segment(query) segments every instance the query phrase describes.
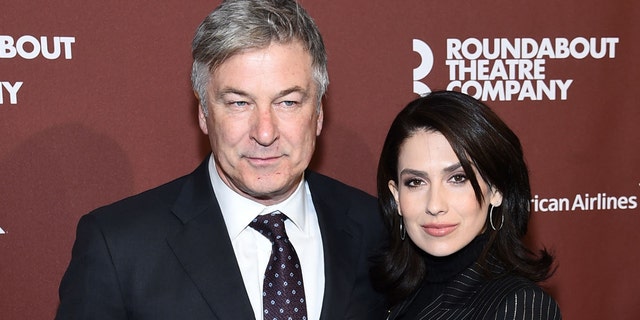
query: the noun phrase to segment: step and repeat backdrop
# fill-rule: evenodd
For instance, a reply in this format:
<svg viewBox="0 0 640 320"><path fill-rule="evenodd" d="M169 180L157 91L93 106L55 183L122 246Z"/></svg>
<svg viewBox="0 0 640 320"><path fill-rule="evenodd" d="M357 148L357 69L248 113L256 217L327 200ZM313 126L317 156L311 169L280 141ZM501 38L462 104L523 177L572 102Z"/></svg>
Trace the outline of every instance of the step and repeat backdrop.
<svg viewBox="0 0 640 320"><path fill-rule="evenodd" d="M527 240L532 246L552 248L559 262L556 274L543 285L558 300L565 319L639 319L640 253L640 103L640 43L640 4L632 1L569 0L565 1L441 1L301 0L323 32L329 56L330 85L325 102L325 126L311 167L374 194L377 159L386 131L396 113L419 94L438 89L460 90L487 102L520 136L530 169L533 189L532 220ZM0 3L0 319L52 319L58 304L58 284L69 260L78 218L92 209L160 184L191 171L209 152L207 141L198 128L196 102L190 87L190 42L196 26L220 1L163 1L103 2L72 0L58 2L5 0Z"/></svg>

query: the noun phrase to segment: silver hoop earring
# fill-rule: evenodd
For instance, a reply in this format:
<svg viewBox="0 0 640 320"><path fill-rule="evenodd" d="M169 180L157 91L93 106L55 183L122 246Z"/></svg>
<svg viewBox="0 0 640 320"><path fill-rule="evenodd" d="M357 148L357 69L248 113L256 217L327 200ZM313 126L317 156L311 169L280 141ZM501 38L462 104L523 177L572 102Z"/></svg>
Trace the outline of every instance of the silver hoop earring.
<svg viewBox="0 0 640 320"><path fill-rule="evenodd" d="M499 227L497 229L495 226L493 222L493 209L496 207L491 204L490 203L490 208L489 217L491 228L495 231L500 231L504 224L504 214L501 215L501 223Z"/></svg>
<svg viewBox="0 0 640 320"><path fill-rule="evenodd" d="M403 224L403 220L401 216L400 225L400 237L402 241L404 241L406 237L406 231Z"/></svg>

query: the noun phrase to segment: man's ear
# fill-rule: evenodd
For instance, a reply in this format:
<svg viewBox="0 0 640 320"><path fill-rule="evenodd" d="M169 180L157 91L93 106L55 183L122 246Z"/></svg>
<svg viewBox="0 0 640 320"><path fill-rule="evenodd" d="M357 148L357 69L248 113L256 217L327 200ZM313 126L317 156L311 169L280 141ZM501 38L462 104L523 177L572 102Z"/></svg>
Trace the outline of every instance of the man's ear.
<svg viewBox="0 0 640 320"><path fill-rule="evenodd" d="M323 126L323 107L324 106L320 105L318 113L317 124L316 132L316 136L319 136L322 130Z"/></svg>
<svg viewBox="0 0 640 320"><path fill-rule="evenodd" d="M208 135L207 118L207 117L204 113L201 104L198 104L198 121L201 131L206 135Z"/></svg>

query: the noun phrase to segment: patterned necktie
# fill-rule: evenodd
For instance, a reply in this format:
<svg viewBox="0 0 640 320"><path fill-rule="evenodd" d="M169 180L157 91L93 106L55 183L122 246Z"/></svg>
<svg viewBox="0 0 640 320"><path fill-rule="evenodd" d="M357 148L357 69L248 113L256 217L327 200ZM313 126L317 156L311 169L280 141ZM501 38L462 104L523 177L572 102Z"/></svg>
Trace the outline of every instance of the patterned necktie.
<svg viewBox="0 0 640 320"><path fill-rule="evenodd" d="M265 320L306 320L307 316L301 266L297 255L286 234L284 222L287 217L277 211L272 213L258 216L249 225L271 241L272 245L271 257L266 269L263 287L263 311Z"/></svg>

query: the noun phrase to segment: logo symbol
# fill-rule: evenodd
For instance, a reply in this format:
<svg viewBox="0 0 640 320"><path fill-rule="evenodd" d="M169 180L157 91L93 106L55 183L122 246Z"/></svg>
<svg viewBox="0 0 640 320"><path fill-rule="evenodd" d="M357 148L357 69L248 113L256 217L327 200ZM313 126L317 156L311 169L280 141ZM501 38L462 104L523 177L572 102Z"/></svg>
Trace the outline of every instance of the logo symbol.
<svg viewBox="0 0 640 320"><path fill-rule="evenodd" d="M1 235L6 233L0 226L0 235Z"/></svg>
<svg viewBox="0 0 640 320"><path fill-rule="evenodd" d="M413 69L413 92L419 95L425 95L431 92L431 90L424 82L420 81L425 78L431 71L433 67L434 60L433 53L429 45L421 40L417 39L413 39L413 51L419 54L421 59L421 62L419 66Z"/></svg>

